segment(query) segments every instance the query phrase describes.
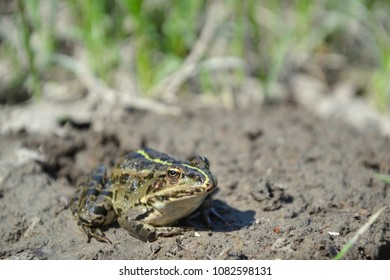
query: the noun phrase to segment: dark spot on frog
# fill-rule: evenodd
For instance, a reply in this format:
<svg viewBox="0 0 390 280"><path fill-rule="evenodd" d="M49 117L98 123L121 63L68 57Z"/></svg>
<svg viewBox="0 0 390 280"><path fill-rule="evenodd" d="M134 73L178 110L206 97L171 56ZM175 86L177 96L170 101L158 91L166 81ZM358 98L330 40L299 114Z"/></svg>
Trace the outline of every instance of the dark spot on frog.
<svg viewBox="0 0 390 280"><path fill-rule="evenodd" d="M107 209L105 207L101 206L95 206L92 211L94 214L103 215L101 216L106 216L108 213Z"/></svg>
<svg viewBox="0 0 390 280"><path fill-rule="evenodd" d="M98 190L94 188L91 188L87 190L86 195L89 196L96 196L100 193L99 192Z"/></svg>
<svg viewBox="0 0 390 280"><path fill-rule="evenodd" d="M136 228L136 232L138 232L142 230L143 229L143 225L141 224L137 224L135 230Z"/></svg>
<svg viewBox="0 0 390 280"><path fill-rule="evenodd" d="M127 183L129 178L129 174L122 174L120 177L120 182L121 184L125 184Z"/></svg>

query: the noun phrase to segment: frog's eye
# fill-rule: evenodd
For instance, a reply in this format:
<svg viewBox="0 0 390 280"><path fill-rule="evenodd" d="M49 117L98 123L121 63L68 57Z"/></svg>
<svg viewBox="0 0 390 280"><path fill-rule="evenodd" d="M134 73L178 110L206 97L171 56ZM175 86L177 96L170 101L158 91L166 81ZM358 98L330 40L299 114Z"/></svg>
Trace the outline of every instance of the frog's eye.
<svg viewBox="0 0 390 280"><path fill-rule="evenodd" d="M210 168L210 164L208 159L206 157L200 156L193 156L193 157L189 159L189 160L192 165L197 167L209 169Z"/></svg>
<svg viewBox="0 0 390 280"><path fill-rule="evenodd" d="M172 179L178 179L180 177L181 173L181 171L177 168L169 168L167 171L167 175Z"/></svg>

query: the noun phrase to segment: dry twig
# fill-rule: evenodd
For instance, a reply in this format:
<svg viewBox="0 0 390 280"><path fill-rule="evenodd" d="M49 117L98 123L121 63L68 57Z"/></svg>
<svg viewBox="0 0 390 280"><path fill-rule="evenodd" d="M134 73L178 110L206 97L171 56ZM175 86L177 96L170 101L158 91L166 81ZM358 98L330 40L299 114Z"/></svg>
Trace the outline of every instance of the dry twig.
<svg viewBox="0 0 390 280"><path fill-rule="evenodd" d="M206 21L199 37L197 41L196 41L192 50L178 70L167 77L161 82L151 89L150 94L153 96L161 96L165 99L173 99L184 82L196 72L198 62L200 61L207 51L213 39L220 22L222 22L226 14L226 9L222 8L223 3L220 1L213 1L210 5L206 18Z"/></svg>

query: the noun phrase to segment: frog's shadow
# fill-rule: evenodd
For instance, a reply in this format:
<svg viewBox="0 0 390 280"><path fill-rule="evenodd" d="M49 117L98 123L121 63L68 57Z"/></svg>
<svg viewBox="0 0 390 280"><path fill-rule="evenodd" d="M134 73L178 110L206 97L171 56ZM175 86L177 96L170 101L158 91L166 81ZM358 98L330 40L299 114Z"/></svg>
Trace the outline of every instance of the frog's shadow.
<svg viewBox="0 0 390 280"><path fill-rule="evenodd" d="M188 226L193 227L194 230L199 231L224 232L228 232L235 231L248 226L255 222L255 211L250 210L246 211L241 211L230 206L224 202L220 200L213 199L213 203L212 208L218 214L214 216L213 212L210 213L211 227L207 224L202 214L202 210L195 211L190 217L183 219L178 222L177 226L181 226L185 227Z"/></svg>
<svg viewBox="0 0 390 280"><path fill-rule="evenodd" d="M191 228L196 231L226 232L235 231L248 226L254 223L255 219L255 211L250 210L246 211L241 211L232 207L228 205L224 202L220 200L213 199L213 203L212 208L217 212L218 216L217 216L210 212L210 218L212 225L208 226L203 217L202 211L199 209L190 216L182 219L172 226L178 227ZM110 228L120 228L119 224L116 220L114 223L110 225ZM104 229L107 230L108 228Z"/></svg>

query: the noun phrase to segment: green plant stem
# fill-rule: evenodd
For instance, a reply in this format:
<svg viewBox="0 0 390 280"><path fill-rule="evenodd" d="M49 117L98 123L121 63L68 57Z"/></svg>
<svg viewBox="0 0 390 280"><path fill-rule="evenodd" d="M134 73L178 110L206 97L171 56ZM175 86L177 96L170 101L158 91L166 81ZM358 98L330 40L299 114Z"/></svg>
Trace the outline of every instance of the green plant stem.
<svg viewBox="0 0 390 280"><path fill-rule="evenodd" d="M371 225L378 219L379 215L383 212L386 207L381 207L383 208L379 209L376 213L371 216L367 223L364 224L356 233L347 243L341 250L333 259L335 260L339 260L343 258L345 255L351 248L356 242L361 235L366 232Z"/></svg>
<svg viewBox="0 0 390 280"><path fill-rule="evenodd" d="M372 176L373 177L376 179L383 181L387 183L390 183L390 175L375 173L373 173Z"/></svg>
<svg viewBox="0 0 390 280"><path fill-rule="evenodd" d="M29 72L29 76L31 80L32 86L32 95L37 99L41 94L41 88L38 71L35 64L35 57L30 43L31 35L28 25L27 18L25 11L25 4L24 0L18 0L19 11L21 20L22 28L22 35L23 45L27 56Z"/></svg>

